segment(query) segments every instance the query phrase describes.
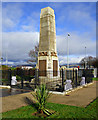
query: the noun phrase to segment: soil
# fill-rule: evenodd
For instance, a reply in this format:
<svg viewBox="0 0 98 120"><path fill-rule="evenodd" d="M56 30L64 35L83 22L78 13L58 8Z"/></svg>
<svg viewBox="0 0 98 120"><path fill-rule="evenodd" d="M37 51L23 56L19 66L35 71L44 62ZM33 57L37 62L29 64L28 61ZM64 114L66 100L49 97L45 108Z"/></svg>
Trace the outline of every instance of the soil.
<svg viewBox="0 0 98 120"><path fill-rule="evenodd" d="M43 112L43 114L38 112L38 111L33 113L32 115L35 116L40 117L44 117L45 118L55 113L56 112L52 110L48 110L52 113L49 115L48 115Z"/></svg>
<svg viewBox="0 0 98 120"><path fill-rule="evenodd" d="M41 117L43 116L45 119L47 116L47 115L43 113L44 114L42 114L38 112L34 112L32 115L34 116Z"/></svg>

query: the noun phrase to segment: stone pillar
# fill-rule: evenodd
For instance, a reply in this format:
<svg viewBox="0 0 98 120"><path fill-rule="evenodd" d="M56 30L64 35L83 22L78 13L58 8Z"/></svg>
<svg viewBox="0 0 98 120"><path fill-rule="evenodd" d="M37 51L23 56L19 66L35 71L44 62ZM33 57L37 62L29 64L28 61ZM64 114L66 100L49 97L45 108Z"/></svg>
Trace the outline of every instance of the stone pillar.
<svg viewBox="0 0 98 120"><path fill-rule="evenodd" d="M40 72L39 76L43 78L45 77L49 78L53 77L57 77L58 76L59 66L57 54L56 45L56 38L55 23L55 19L54 10L52 8L48 7L41 9L40 20L40 35L39 46L38 61L38 68ZM44 72L45 71L47 72Z"/></svg>

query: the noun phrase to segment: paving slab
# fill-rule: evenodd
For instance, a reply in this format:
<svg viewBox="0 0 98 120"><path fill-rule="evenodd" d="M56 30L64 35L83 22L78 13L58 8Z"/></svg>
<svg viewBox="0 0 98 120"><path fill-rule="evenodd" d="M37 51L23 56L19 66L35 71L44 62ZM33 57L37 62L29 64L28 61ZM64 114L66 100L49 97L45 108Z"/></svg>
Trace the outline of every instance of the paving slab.
<svg viewBox="0 0 98 120"><path fill-rule="evenodd" d="M74 106L85 107L97 97L96 94L96 92L98 88L96 87L96 83L98 83L98 82L94 82L90 85L77 90L71 92L66 95L60 95L52 94L48 100L48 102L62 104L70 105ZM30 102L32 105L33 99L33 98L31 94L31 91L30 93L26 93L14 95L5 97L1 97L0 99L2 99L2 112L6 112L14 109L20 108L20 107L29 105Z"/></svg>

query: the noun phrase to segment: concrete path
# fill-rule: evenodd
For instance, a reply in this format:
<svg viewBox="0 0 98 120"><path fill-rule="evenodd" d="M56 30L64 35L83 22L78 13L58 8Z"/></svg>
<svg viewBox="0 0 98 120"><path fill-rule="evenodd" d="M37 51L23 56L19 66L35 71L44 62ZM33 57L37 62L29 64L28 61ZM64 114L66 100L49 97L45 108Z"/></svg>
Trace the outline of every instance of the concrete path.
<svg viewBox="0 0 98 120"><path fill-rule="evenodd" d="M88 86L75 91L73 91L67 95L58 95L52 94L50 98L49 97L48 102L55 103L70 105L76 106L85 107L96 98L96 91L98 88L96 88L96 83L98 84L98 82L95 82L94 83ZM1 100L2 98L2 112L4 112L19 108L20 107L28 105L31 101L32 104L32 97L31 93L23 93L25 94L20 94L6 97L0 98Z"/></svg>
<svg viewBox="0 0 98 120"><path fill-rule="evenodd" d="M68 95L52 95L49 99L48 101L54 103L64 104L69 105L76 106L85 107L97 97L96 91L98 90L97 86L96 88L96 83L98 84L97 82L95 82L94 83L86 87L84 87L75 91L70 92Z"/></svg>

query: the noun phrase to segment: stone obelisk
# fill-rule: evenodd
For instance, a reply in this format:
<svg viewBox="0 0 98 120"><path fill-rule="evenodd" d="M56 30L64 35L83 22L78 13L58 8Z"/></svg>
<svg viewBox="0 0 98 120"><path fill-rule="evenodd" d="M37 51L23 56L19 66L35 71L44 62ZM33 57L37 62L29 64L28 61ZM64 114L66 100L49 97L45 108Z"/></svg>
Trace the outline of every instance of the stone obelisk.
<svg viewBox="0 0 98 120"><path fill-rule="evenodd" d="M53 77L57 77L58 75L59 67L57 54L56 43L56 36L55 23L55 19L54 10L52 8L48 7L41 9L40 20L40 35L39 46L38 61L38 68L40 72L40 77L49 77L47 78L51 77L49 78Z"/></svg>

